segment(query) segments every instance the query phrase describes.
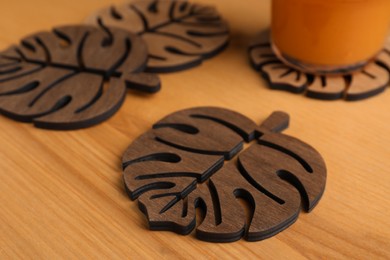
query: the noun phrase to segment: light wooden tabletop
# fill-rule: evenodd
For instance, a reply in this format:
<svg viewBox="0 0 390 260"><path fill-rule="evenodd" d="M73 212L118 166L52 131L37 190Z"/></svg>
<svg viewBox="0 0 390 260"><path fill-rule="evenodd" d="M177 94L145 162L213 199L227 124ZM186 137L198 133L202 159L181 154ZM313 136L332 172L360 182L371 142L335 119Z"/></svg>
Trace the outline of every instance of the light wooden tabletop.
<svg viewBox="0 0 390 260"><path fill-rule="evenodd" d="M216 5L231 26L232 40L226 51L199 67L182 72L161 75L163 90L152 97L129 92L123 106L115 116L100 125L84 130L65 132L36 129L31 124L17 123L0 115L0 258L52 259L63 258L93 258L97 259L132 258L252 258L256 257L266 259L333 258L390 259L390 89L376 97L357 102L312 100L302 96L268 89L265 83L249 65L246 48L251 38L259 31L269 26L270 0L195 0ZM148 230L145 218L138 209L137 203L130 201L124 191L121 169L121 156L132 140L150 128L155 121L172 112L185 108L210 105L230 108L246 115L259 123L275 110L282 110L291 114L291 126L285 133L301 139L315 147L324 156L328 169L327 187L323 199L311 214L303 213L293 226L272 238L259 242L240 241L226 244L216 244L199 241L192 235L182 236L169 232L153 232ZM59 25L80 23L90 12L119 0L15 0L0 2L0 48L5 48L27 34Z"/></svg>

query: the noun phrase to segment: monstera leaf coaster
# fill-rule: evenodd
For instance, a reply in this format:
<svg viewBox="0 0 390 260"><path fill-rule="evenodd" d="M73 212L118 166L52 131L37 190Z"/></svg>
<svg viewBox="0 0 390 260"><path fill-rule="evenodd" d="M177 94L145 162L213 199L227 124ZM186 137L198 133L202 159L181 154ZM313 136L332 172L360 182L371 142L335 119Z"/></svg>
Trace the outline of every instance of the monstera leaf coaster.
<svg viewBox="0 0 390 260"><path fill-rule="evenodd" d="M222 20L214 8L190 3L183 0L136 0L126 3L112 6L101 10L93 14L87 19L87 23L98 24L103 24L109 26L115 26L141 35L148 45L149 53L149 59L147 67L147 71L156 72L171 72L186 69L200 64L204 59L209 58L219 52L227 45L229 36L227 23Z"/></svg>
<svg viewBox="0 0 390 260"><path fill-rule="evenodd" d="M282 63L276 56L271 48L269 32L263 32L254 42L250 47L249 52L251 62L255 69L259 71L268 82L271 88L289 91L295 93L302 93L309 97L314 98L328 100L342 99L349 100L359 100L374 96L382 92L389 86L390 76L390 41L388 41L383 51L370 63L361 71L350 74L334 76L314 75L303 73Z"/></svg>
<svg viewBox="0 0 390 260"><path fill-rule="evenodd" d="M275 112L259 126L243 115L222 108L204 107L180 111L170 115L155 124L152 129L134 141L123 156L124 179L127 192L132 200L138 199L139 207L147 217L151 230L168 230L183 234L189 234L196 226L196 208L201 210L203 218L196 230L197 237L202 240L216 242L231 242L243 237L251 241L261 240L274 235L295 222L302 207L309 212L316 206L324 191L326 179L326 166L320 154L310 146L295 138L282 134L281 131L288 127L289 119L288 115L282 112ZM249 208L246 211L240 200L246 201ZM244 143L251 143L244 151Z"/></svg>
<svg viewBox="0 0 390 260"><path fill-rule="evenodd" d="M160 82L157 76L150 74L140 73L146 65L148 53L146 45L140 37L127 31L118 28L98 27L78 25L55 28L52 32L42 32L31 35L22 40L20 45L11 47L0 53L0 113L19 121L32 122L38 127L54 129L74 129L86 127L96 124L108 118L118 110L124 99L126 92L126 87L146 92L155 92L159 90Z"/></svg>

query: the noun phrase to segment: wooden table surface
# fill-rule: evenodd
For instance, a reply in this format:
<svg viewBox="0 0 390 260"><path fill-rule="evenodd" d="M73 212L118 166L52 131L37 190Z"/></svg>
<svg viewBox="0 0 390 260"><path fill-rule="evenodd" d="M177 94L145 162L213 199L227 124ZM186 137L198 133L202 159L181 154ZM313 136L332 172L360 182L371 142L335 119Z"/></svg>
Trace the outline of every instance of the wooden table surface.
<svg viewBox="0 0 390 260"><path fill-rule="evenodd" d="M206 62L202 66L182 72L162 75L163 90L155 96L139 95L129 92L124 105L116 115L100 125L84 130L65 132L36 129L31 124L17 123L0 115L0 258L43 258L48 259L67 258L111 259L118 258L244 258L280 259L321 258L348 258L371 259L390 258L390 88L383 94L364 101L354 102L313 100L302 96L268 89L265 83L249 65L246 47L250 40L258 31L269 26L270 0L195 0L199 2L215 4L231 25L232 39L228 48L220 55ZM323 199L311 214L303 213L293 226L272 238L259 242L240 241L226 244L216 244L199 241L192 235L182 236L169 232L153 232L148 230L145 218L138 209L137 203L130 201L124 191L121 169L121 156L131 142L150 127L155 121L172 112L185 108L211 105L234 109L259 122L275 110L282 110L291 114L291 126L285 133L301 139L315 147L324 156L328 169L327 187ZM81 22L91 11L121 0L21 0L0 2L0 48L4 48L30 33L56 26Z"/></svg>

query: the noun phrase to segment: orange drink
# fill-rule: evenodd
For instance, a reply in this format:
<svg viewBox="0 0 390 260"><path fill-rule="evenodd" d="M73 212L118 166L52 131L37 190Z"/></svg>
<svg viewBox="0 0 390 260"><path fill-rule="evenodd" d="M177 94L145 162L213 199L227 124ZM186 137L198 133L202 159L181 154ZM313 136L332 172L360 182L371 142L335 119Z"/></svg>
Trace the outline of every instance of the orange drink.
<svg viewBox="0 0 390 260"><path fill-rule="evenodd" d="M390 24L390 0L272 0L272 45L277 54L283 61L304 71L318 74L329 73L346 72L363 67L369 61L382 49L388 33Z"/></svg>

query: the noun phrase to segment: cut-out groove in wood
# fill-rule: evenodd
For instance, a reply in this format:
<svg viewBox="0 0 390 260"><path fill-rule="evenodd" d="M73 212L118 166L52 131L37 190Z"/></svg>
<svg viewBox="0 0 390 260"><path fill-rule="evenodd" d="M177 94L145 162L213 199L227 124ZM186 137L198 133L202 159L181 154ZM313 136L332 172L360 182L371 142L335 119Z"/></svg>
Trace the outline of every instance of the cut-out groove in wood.
<svg viewBox="0 0 390 260"><path fill-rule="evenodd" d="M153 128L141 136L132 143L123 156L124 181L127 192L132 200L138 199L140 209L147 217L151 230L167 230L188 235L195 227L197 239L213 242L233 242L243 237L251 241L261 240L272 236L285 229L296 221L302 206L305 211L310 211L316 206L324 191L326 179L326 166L320 154L310 146L299 140L281 133L289 125L289 116L282 112L275 112L259 126L243 115L226 109L211 107L202 107L179 111L169 115L155 124ZM196 208L204 212L204 218L196 228ZM239 199L245 200L250 207L245 211ZM244 142L252 142L248 149L242 151ZM245 212L252 212L246 217Z"/></svg>
<svg viewBox="0 0 390 260"><path fill-rule="evenodd" d="M303 93L308 97L326 100L344 99L347 100L359 100L371 97L381 93L389 86L390 78L390 45L388 42L383 51L370 63L361 71L345 75L313 75L301 72L282 63L273 52L269 40L270 38L268 30L258 36L249 49L250 60L255 69L261 72L262 76L266 79L271 89L280 89L295 93Z"/></svg>
<svg viewBox="0 0 390 260"><path fill-rule="evenodd" d="M147 63L147 47L139 36L118 28L98 27L78 25L54 28L52 32L40 32L24 38L19 46L13 46L0 53L0 113L13 119L25 122L33 122L35 126L43 128L66 130L88 127L106 120L119 109L125 97L126 87L150 93L158 91L160 87L160 81L156 75L141 73Z"/></svg>
<svg viewBox="0 0 390 260"><path fill-rule="evenodd" d="M116 5L100 10L89 17L86 22L90 24L101 24L118 27L141 35L147 44L149 52L149 59L147 67L147 71L156 72L171 72L190 68L200 64L204 59L212 57L224 49L228 42L229 36L229 30L226 22L222 20L216 10L212 7L195 4L182 0L136 0L127 3Z"/></svg>

